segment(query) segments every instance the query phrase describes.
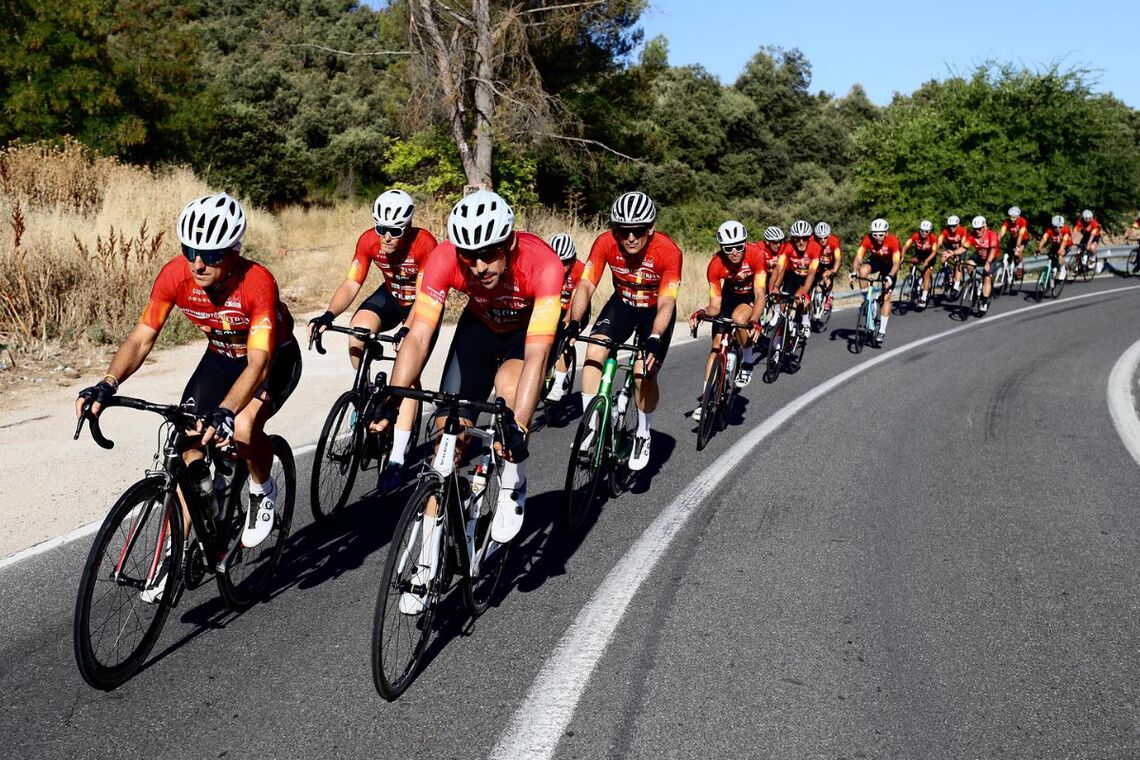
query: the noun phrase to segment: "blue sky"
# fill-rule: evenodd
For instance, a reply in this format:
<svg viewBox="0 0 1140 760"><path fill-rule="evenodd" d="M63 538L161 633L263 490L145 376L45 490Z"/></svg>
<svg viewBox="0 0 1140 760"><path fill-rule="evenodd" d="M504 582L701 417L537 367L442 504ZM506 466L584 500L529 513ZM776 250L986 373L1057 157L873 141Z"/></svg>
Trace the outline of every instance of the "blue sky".
<svg viewBox="0 0 1140 760"><path fill-rule="evenodd" d="M797 3L756 0L652 0L641 22L647 38L662 34L668 38L671 65L699 64L726 83L732 83L750 57L764 44L802 50L813 66L812 91L825 90L842 96L857 82L862 84L873 102L887 104L895 91L909 93L926 81L968 71L990 58L1037 70L1059 62L1062 68L1091 68L1096 91L1111 92L1133 108L1140 108L1140 2L1117 0L1087 3L957 0L936 3L895 0L809 0Z"/></svg>

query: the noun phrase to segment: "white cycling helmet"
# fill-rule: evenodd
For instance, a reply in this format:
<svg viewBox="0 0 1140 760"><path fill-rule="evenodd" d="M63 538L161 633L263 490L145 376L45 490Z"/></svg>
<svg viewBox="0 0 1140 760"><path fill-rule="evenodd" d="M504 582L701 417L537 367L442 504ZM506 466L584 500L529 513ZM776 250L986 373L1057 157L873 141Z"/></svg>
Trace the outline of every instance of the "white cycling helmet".
<svg viewBox="0 0 1140 760"><path fill-rule="evenodd" d="M809 222L802 220L796 220L791 226L789 232L791 237L802 238L810 237L812 234L812 228Z"/></svg>
<svg viewBox="0 0 1140 760"><path fill-rule="evenodd" d="M960 218L956 215L950 215L947 219L947 226L952 228L960 225Z"/></svg>
<svg viewBox="0 0 1140 760"><path fill-rule="evenodd" d="M509 238L513 230L514 214L511 208L501 196L491 190L479 190L458 201L451 211L448 220L448 235L451 242L458 248L472 250L503 242Z"/></svg>
<svg viewBox="0 0 1140 760"><path fill-rule="evenodd" d="M972 225L973 229L980 229L986 226L987 222L984 216L979 215L974 217L972 221Z"/></svg>
<svg viewBox="0 0 1140 760"><path fill-rule="evenodd" d="M180 214L177 224L178 237L183 246L206 251L218 251L232 248L239 243L247 227L247 222L243 209L238 201L223 191L219 194L203 196L189 203Z"/></svg>
<svg viewBox="0 0 1140 760"><path fill-rule="evenodd" d="M736 245L747 241L747 230L741 222L734 220L729 220L720 225L716 234L717 241L721 246Z"/></svg>
<svg viewBox="0 0 1140 760"><path fill-rule="evenodd" d="M571 237L565 233L559 233L550 238L549 243L550 247L558 254L560 260L565 263L577 259L577 254L576 247Z"/></svg>
<svg viewBox="0 0 1140 760"><path fill-rule="evenodd" d="M1020 207L1013 206L1008 209L1008 216L1013 219L1020 217L1021 213Z"/></svg>
<svg viewBox="0 0 1140 760"><path fill-rule="evenodd" d="M769 242L779 242L785 240L785 235L782 229L777 226L768 226L764 232L764 239Z"/></svg>
<svg viewBox="0 0 1140 760"><path fill-rule="evenodd" d="M919 227L920 232L924 233L928 233L932 232L933 226L932 222L928 220L921 220Z"/></svg>
<svg viewBox="0 0 1140 760"><path fill-rule="evenodd" d="M1094 215L1092 211L1088 209L1082 211L1081 216L1083 220L1087 222L1092 220Z"/></svg>
<svg viewBox="0 0 1140 760"><path fill-rule="evenodd" d="M829 224L825 222L818 222L814 229L815 236L822 239L829 237L831 233L831 228Z"/></svg>
<svg viewBox="0 0 1140 760"><path fill-rule="evenodd" d="M405 229L411 224L415 208L414 200L407 192L397 189L391 189L382 193L375 199L372 209L372 215L376 225Z"/></svg>
<svg viewBox="0 0 1140 760"><path fill-rule="evenodd" d="M651 224L656 220L656 210L652 201L646 194L636 191L632 191L623 194L616 199L612 206L610 215L612 224L632 225Z"/></svg>
<svg viewBox="0 0 1140 760"><path fill-rule="evenodd" d="M1058 228L1064 226L1065 220L1063 216L1059 215L1056 215L1051 218L1052 226Z"/></svg>
<svg viewBox="0 0 1140 760"><path fill-rule="evenodd" d="M885 234L889 229L889 225L886 219L880 218L876 218L871 222L870 229L870 233L881 233Z"/></svg>

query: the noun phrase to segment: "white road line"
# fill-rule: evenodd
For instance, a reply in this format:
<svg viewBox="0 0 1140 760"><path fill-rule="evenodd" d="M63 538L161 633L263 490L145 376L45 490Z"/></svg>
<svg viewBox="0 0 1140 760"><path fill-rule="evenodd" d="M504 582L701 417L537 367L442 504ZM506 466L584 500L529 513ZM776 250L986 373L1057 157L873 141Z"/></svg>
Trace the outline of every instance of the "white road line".
<svg viewBox="0 0 1140 760"><path fill-rule="evenodd" d="M567 630L534 681L524 701L513 715L507 730L491 752L492 759L552 758L591 677L635 594L704 499L752 450L800 411L834 389L878 365L933 342L1035 310L1136 289L1140 286L1127 286L1043 303L984 318L901 346L855 366L816 387L787 404L740 439L703 472L661 512L613 568Z"/></svg>
<svg viewBox="0 0 1140 760"><path fill-rule="evenodd" d="M1132 345L1121 357L1114 366L1109 377L1107 389L1107 400L1110 413L1120 438L1136 462L1140 465L1140 423L1136 411L1136 391L1134 384L1140 362L1140 341Z"/></svg>

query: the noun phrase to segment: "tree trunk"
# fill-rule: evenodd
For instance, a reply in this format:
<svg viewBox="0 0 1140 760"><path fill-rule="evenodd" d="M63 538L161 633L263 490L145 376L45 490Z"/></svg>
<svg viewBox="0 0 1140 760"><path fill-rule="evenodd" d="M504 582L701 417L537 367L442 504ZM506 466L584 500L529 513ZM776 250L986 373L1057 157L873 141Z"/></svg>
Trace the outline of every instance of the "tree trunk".
<svg viewBox="0 0 1140 760"><path fill-rule="evenodd" d="M473 10L475 31L474 94L475 122L474 126L475 152L473 165L474 177L471 171L467 172L469 184L491 186L494 137L492 127L495 108L493 44L490 11L490 0L473 0Z"/></svg>

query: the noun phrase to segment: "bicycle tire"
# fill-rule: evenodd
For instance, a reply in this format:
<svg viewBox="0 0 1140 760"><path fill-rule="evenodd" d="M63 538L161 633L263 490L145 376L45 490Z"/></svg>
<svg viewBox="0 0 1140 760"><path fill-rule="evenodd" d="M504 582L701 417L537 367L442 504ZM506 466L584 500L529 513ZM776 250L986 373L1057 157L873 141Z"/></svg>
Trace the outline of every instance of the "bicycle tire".
<svg viewBox="0 0 1140 760"><path fill-rule="evenodd" d="M1068 278L1062 278L1056 275L1053 279L1053 284L1050 289L1049 294L1052 299L1055 299L1059 297L1065 286L1068 281Z"/></svg>
<svg viewBox="0 0 1140 760"><path fill-rule="evenodd" d="M634 440L638 423L638 413L635 397L635 389L631 381L629 388L629 395L625 410L615 422L615 446L609 472L609 493L612 498L617 498L630 488L637 474L628 468L628 461L633 452Z"/></svg>
<svg viewBox="0 0 1140 760"><path fill-rule="evenodd" d="M723 393L722 400L718 407L717 422L717 431L724 431L728 426L730 419L730 415L735 406L735 402L740 389L735 385L740 373L743 360L743 351L735 344L728 349L735 353L736 359L735 363L736 371L733 377L725 377L725 389Z"/></svg>
<svg viewBox="0 0 1140 760"><path fill-rule="evenodd" d="M216 577L219 592L228 607L236 611L246 609L264 598L283 555L290 532L296 493L296 476L294 459L289 444L280 436L270 434L269 439L273 452L271 476L277 487L275 506L274 525L269 535L255 547L240 547L236 556L225 573L219 573ZM248 490L242 487L244 478L240 474L235 479L230 499L235 502L227 513L231 516L229 542L239 541L250 506Z"/></svg>
<svg viewBox="0 0 1140 760"><path fill-rule="evenodd" d="M599 447L603 448L609 435L609 422L603 408L609 400L599 396L591 400L580 420L575 436L568 465L564 488L567 498L562 517L563 527L570 531L577 531L585 521L596 502L599 479L607 458L604 451L598 454ZM591 444L584 453L581 449L583 442L589 434L592 419L596 428ZM583 474L579 480L578 473Z"/></svg>
<svg viewBox="0 0 1140 760"><path fill-rule="evenodd" d="M172 605L182 565L183 540L179 501L173 491L167 492L162 477L148 477L130 486L113 505L97 534L87 557L80 580L73 622L73 645L77 666L85 682L97 689L109 691L124 683L142 666L160 635ZM113 618L124 626L134 621L139 624L137 641L113 661L103 646L103 630ZM141 587L150 578L159 574L164 560L168 562L164 589L158 602L146 602L140 597ZM132 584L112 580L106 566L109 560L111 568L122 567L128 578L133 570L137 577ZM100 617L97 611L110 596L115 596L119 603L112 600L110 614L93 628L93 619ZM121 627L113 639L111 653L121 653L125 629ZM137 534L130 556L125 553L131 536ZM107 590L96 595L96 588L105 585ZM161 552L170 552L162 560L157 556ZM131 614L122 614L128 605ZM130 520L125 532L121 528Z"/></svg>
<svg viewBox="0 0 1140 760"><path fill-rule="evenodd" d="M474 529L474 557L480 557L477 572L464 578L462 583L464 604L472 618L480 617L492 604L510 551L511 543L501 544L494 541L490 536L494 510L487 510L487 514L477 517ZM497 468L493 463L486 474L486 487L482 496L483 502L494 505L497 501L501 485Z"/></svg>
<svg viewBox="0 0 1140 760"><path fill-rule="evenodd" d="M974 278L971 276L968 280L964 282L959 296L958 305L958 315L960 320L964 322L968 320L973 314L972 310L973 306L975 286Z"/></svg>
<svg viewBox="0 0 1140 760"><path fill-rule="evenodd" d="M1034 300L1039 302L1042 301L1045 294L1048 280L1049 268L1045 267L1037 277L1036 284L1033 295Z"/></svg>
<svg viewBox="0 0 1140 760"><path fill-rule="evenodd" d="M1140 246L1131 251L1125 263L1124 276L1127 277L1133 276L1139 273L1137 269L1140 269Z"/></svg>
<svg viewBox="0 0 1140 760"><path fill-rule="evenodd" d="M806 336L798 333L788 357L794 361L790 362L788 373L793 374L797 373L802 367L802 360L806 350L807 340Z"/></svg>
<svg viewBox="0 0 1140 760"><path fill-rule="evenodd" d="M787 317L781 314L774 327L767 358L766 369L763 379L767 383L773 383L778 377L782 369L786 336Z"/></svg>
<svg viewBox="0 0 1140 760"><path fill-rule="evenodd" d="M912 268L910 273L904 278L899 287L897 299L895 303L901 306L905 304L908 311L913 311L917 297L915 293L914 280L914 270Z"/></svg>
<svg viewBox="0 0 1140 760"><path fill-rule="evenodd" d="M825 331L833 311L833 304L828 301L833 295L829 292L823 299L823 304L821 310L819 319L812 322L813 328L817 333L821 333Z"/></svg>
<svg viewBox="0 0 1140 760"><path fill-rule="evenodd" d="M1086 282L1090 282L1095 277L1097 258L1095 254L1090 253L1086 262L1082 266L1081 277Z"/></svg>
<svg viewBox="0 0 1140 760"><path fill-rule="evenodd" d="M354 389L341 394L334 403L324 422L315 452L310 481L310 507L315 522L321 523L331 518L344 507L353 487L360 461L364 430L361 399Z"/></svg>
<svg viewBox="0 0 1140 760"><path fill-rule="evenodd" d="M860 307L857 313L857 321L852 342L853 353L861 353L868 340L868 331L867 322L868 318L867 311L870 307L865 298L863 303Z"/></svg>
<svg viewBox="0 0 1140 760"><path fill-rule="evenodd" d="M449 560L451 551L448 542L450 529L448 519L443 519L441 526L439 565L436 574L427 587L424 610L416 614L405 614L400 611L399 604L402 593L410 587L422 539L421 520L429 500L434 496L437 500L437 509L443 509L441 502L444 482L433 472L420 479L402 514L390 543L374 612L371 653L373 680L378 693L388 701L397 699L417 676L419 665L429 639L438 602L443 592L442 579L449 575L445 566Z"/></svg>
<svg viewBox="0 0 1140 760"><path fill-rule="evenodd" d="M717 354L714 358L709 374L706 380L701 407L702 416L697 425L696 446L697 451L702 451L710 440L717 425L717 417L721 400L722 390L725 379L725 361L723 356Z"/></svg>

